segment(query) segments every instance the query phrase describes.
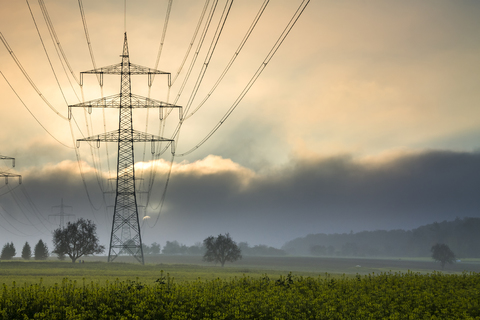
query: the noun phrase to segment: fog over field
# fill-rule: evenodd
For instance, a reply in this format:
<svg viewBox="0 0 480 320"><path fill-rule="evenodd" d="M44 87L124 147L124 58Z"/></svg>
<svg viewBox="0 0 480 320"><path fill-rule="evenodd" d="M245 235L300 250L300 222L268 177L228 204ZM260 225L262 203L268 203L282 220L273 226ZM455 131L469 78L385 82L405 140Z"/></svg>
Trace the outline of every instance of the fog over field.
<svg viewBox="0 0 480 320"><path fill-rule="evenodd" d="M149 143L135 145L137 189L151 194L138 193L139 215L144 243L164 243L169 239L190 245L211 235L229 232L235 241L280 247L288 241L314 233L344 233L383 229L412 229L425 224L466 217L480 217L480 21L480 3L472 1L456 2L444 1L400 2L392 0L366 3L349 0L332 2L312 1L248 93L214 135L194 152L181 156L196 146L223 118L267 56L301 2L284 0L269 2L259 22L228 73L204 105L182 125L165 197L162 201L172 158L170 150L153 160ZM10 160L0 160L0 171L22 175L22 184L12 177L0 184L0 245L13 240L19 253L24 242L36 243L40 237L50 245L51 231L59 225L58 208L63 198L67 213L95 221L102 243L108 245L113 214L114 194L101 192L113 190L117 152L115 144L95 146L82 142L76 153L74 140L118 128L118 110L74 110L72 121L65 120L69 104L102 97L95 75L84 75L82 91L68 71L64 73L37 1L0 1L0 32L33 82L58 113L47 106L25 78L5 46L0 45L0 109L0 155L16 158L14 169ZM126 25L131 62L154 68L161 42L168 1L127 1L127 16L124 20L124 1L83 1L85 16L96 65L100 67L119 63ZM226 1L219 2L204 44L182 95L181 86L198 43L198 39L169 92L165 75L156 77L150 93L154 99L187 106L192 98L190 113L200 105L236 51L262 3L250 1L234 3L196 97L191 96ZM44 0L58 38L76 76L93 68L78 2ZM174 1L158 67L175 77L192 38L205 2ZM157 111L134 110L134 128L170 138L179 120L176 109L161 127ZM132 93L148 96L147 76L132 78ZM119 93L119 76L105 76L104 96ZM64 96L60 90L32 19L33 15Z"/></svg>

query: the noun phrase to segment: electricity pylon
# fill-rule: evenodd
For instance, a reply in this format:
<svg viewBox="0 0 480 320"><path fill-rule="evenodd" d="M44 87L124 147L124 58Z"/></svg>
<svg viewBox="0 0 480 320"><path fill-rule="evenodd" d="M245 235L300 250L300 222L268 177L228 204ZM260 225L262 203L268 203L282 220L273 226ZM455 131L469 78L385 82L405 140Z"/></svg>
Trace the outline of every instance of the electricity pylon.
<svg viewBox="0 0 480 320"><path fill-rule="evenodd" d="M69 106L69 119L71 115L71 107L96 108L119 108L119 126L118 130L77 140L77 148L80 141L87 141L96 142L98 148L100 141L109 142L117 142L118 148L116 190L115 202L109 251L108 260L110 262L115 260L119 254L127 253L135 257L140 263L144 264L144 260L135 187L134 152L134 142L152 142L152 153L155 153L155 142L169 142L174 154L174 140L168 139L142 132L133 129L132 112L134 108L179 108L181 117L181 107L171 104L136 95L131 93L131 75L138 75L143 74L148 75L148 85L152 84L152 75L161 74L166 74L170 77L170 73L148 68L130 63L127 39L127 34L125 33L121 63L91 70L81 73L81 84L83 84L83 74L99 74L101 86L103 82L103 74L121 75L120 94ZM160 109L160 118L163 119L163 113Z"/></svg>
<svg viewBox="0 0 480 320"><path fill-rule="evenodd" d="M8 184L8 178L11 177L18 177L19 179L19 184L23 183L22 182L22 176L17 174L14 174L6 172L0 172L0 177L4 177L5 179L5 184ZM3 160L12 160L12 167L15 167L15 158L0 155L0 159Z"/></svg>
<svg viewBox="0 0 480 320"><path fill-rule="evenodd" d="M60 212L56 214L51 214L48 216L56 217L60 217L60 222L59 226L63 229L64 227L64 219L65 217L69 217L76 216L73 214L67 214L64 209L67 208L72 208L71 206L67 206L63 204L63 197L61 200L61 204L58 206L52 206L52 210L54 208L60 208Z"/></svg>

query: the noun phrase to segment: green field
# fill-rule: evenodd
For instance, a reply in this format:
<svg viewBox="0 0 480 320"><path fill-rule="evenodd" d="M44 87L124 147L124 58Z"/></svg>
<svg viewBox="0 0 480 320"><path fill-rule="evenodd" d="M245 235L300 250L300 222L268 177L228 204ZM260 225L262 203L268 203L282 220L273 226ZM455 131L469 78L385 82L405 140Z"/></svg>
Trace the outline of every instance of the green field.
<svg viewBox="0 0 480 320"><path fill-rule="evenodd" d="M65 278L72 280L103 283L107 280L133 280L148 284L158 279L162 270L177 282L197 280L199 278L203 280L210 280L218 278L225 279L244 276L260 277L266 274L272 277L277 277L291 272L299 276L317 277L326 273L335 276L344 274L348 276L387 272L411 272L430 273L440 270L440 265L428 258L422 259L382 259L348 258L292 257L246 257L234 263L227 263L224 268L214 264L203 262L201 256L163 255L145 257L147 263L143 266L134 262L131 257L120 257L119 262L107 263L105 257L88 257L83 264L57 260L53 259L46 261L30 261L16 260L0 262L0 283L10 284L14 281L18 284L31 284L38 283L41 278L44 284L49 285L60 282ZM480 260L464 261L446 266L442 273L480 272Z"/></svg>
<svg viewBox="0 0 480 320"><path fill-rule="evenodd" d="M39 261L12 260L0 262L0 319L211 319L467 319L480 319L480 264L479 260L463 261L446 267L444 271L438 274L439 264L427 259L372 259L293 257L245 257L241 260L222 267L204 263L199 256L159 256L147 257L145 266L132 262L131 258L123 257L123 261L108 264L103 257L89 257L82 263L61 262L57 260Z"/></svg>

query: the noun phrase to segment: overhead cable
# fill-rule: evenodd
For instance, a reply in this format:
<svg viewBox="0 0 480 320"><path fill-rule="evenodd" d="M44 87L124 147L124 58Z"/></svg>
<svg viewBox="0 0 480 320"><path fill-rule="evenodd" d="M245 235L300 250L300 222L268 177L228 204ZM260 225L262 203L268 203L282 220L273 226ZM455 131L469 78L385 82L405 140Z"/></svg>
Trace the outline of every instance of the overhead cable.
<svg viewBox="0 0 480 320"><path fill-rule="evenodd" d="M8 228L7 228L2 224L0 224L0 228L1 227L6 231L11 234L18 236L33 236L36 234L28 234L20 230L13 225L4 215L0 213L0 216L4 217L2 218L11 226ZM17 234L11 230L10 227L18 232L21 234ZM5 209L4 211L6 212ZM3 207L2 208L3 210Z"/></svg>
<svg viewBox="0 0 480 320"><path fill-rule="evenodd" d="M221 119L214 127L197 145L186 152L181 154L177 154L177 156L184 156L189 154L197 149L207 141L219 128L223 124L238 105L256 81L267 65L273 57L297 21L303 12L310 1L311 0L303 0L299 7L282 33L260 66L245 87L229 109L226 113Z"/></svg>
<svg viewBox="0 0 480 320"><path fill-rule="evenodd" d="M226 2L225 7L223 12L211 43L200 72L197 78L197 80L192 91L189 99L186 105L184 113L187 113L191 106L200 87L207 70L212 57L214 53L219 40L228 17L231 7L233 3L233 0Z"/></svg>
<svg viewBox="0 0 480 320"><path fill-rule="evenodd" d="M166 12L166 15L161 39L156 61L154 69L157 69L158 67L163 48L165 38L169 20L169 18L172 6L173 0L169 0ZM153 74L152 77L151 84L154 81L156 74Z"/></svg>
<svg viewBox="0 0 480 320"><path fill-rule="evenodd" d="M208 29L213 17L216 7L218 3L218 0L215 0L213 5L212 6L210 11L209 16L205 25L196 50L193 57L188 70L180 88L179 93L178 91L177 96L172 104L176 104L182 93L185 87L194 66L197 58L206 36L207 32Z"/></svg>
<svg viewBox="0 0 480 320"><path fill-rule="evenodd" d="M90 39L87 24L84 10L82 0L78 0L79 7L81 15L82 21L84 27L84 31L89 51L91 59L94 69L97 69L96 64ZM101 84L100 77L101 76L97 74L97 79L99 83L100 84Z"/></svg>
<svg viewBox="0 0 480 320"><path fill-rule="evenodd" d="M78 84L80 85L80 81L75 74L69 62L57 35L54 27L49 15L45 4L43 0L38 0L41 9L48 28L52 37L53 37L54 41L54 42L58 48L71 74L77 83Z"/></svg>
<svg viewBox="0 0 480 320"><path fill-rule="evenodd" d="M68 118L64 116L58 111L53 106L43 95L25 70L16 56L13 51L8 44L5 38L1 32L0 33L0 38L9 53L30 84L46 104L51 108L53 112L63 119L68 121Z"/></svg>
<svg viewBox="0 0 480 320"><path fill-rule="evenodd" d="M197 23L197 25L191 40L188 48L182 62L177 70L176 74L172 80L171 85L173 85L181 72L186 61L188 57L189 53L192 48L197 36L199 30L204 18L207 9L209 4L210 0L206 0L206 1L201 14Z"/></svg>
<svg viewBox="0 0 480 320"><path fill-rule="evenodd" d="M94 206L89 192L86 184L86 180L84 174L82 170L81 163L81 157L76 147L75 150L77 161L79 168L79 169L86 194L92 208L93 208L97 211L99 211L101 207L98 208ZM70 124L70 129L72 137L73 142L75 145L75 138L73 133L73 129L71 125L71 122L69 122ZM96 218L94 214L95 220Z"/></svg>
<svg viewBox="0 0 480 320"><path fill-rule="evenodd" d="M39 30L34 16L29 3L28 0L26 0L27 5L29 9L30 13L39 37L43 48L50 66L58 86L62 96L67 106L68 106L68 103L66 99L65 95L61 86L54 68L47 51L41 35Z"/></svg>
<svg viewBox="0 0 480 320"><path fill-rule="evenodd" d="M0 71L0 73L3 77L14 93L27 110L42 128L55 140L62 145L68 148L73 149L75 148L65 144L59 140L43 126L43 125L35 116L32 112L23 101L12 86L3 73L3 72Z"/></svg>
<svg viewBox="0 0 480 320"><path fill-rule="evenodd" d="M158 67L163 48L164 43L167 29L171 10L172 6L173 0L169 0L167 7L165 20L163 29L156 61L154 69L158 69ZM149 83L148 94L148 98L152 97L151 96L151 88L155 78L156 74L154 73L150 82ZM146 118L145 131L143 132L148 132L149 114L150 109L147 107L146 114ZM143 143L143 149L142 162L144 162L146 154L147 143ZM160 127L162 127L163 118L160 121ZM142 187L144 186L144 180L142 178ZM143 176L143 170L142 172L141 179ZM160 133L159 136L163 136ZM170 83L169 88L170 90Z"/></svg>
<svg viewBox="0 0 480 320"><path fill-rule="evenodd" d="M210 97L223 79L239 55L242 49L249 38L254 29L261 17L266 7L270 0L265 0L251 25L248 30L231 59L217 80L214 85L206 96L201 102L190 114L185 117L185 120L189 118L199 110L205 103Z"/></svg>
<svg viewBox="0 0 480 320"><path fill-rule="evenodd" d="M40 232L44 233L45 232L36 227L36 225L32 223L32 222L28 216L25 212L26 211L22 208L20 199L18 197L15 193L16 192L11 192L10 194L14 200L18 207L25 217L30 224L36 229ZM34 214L45 229L49 232L51 231L41 220L37 215L35 212L33 212ZM21 190L23 187L23 185L21 185Z"/></svg>

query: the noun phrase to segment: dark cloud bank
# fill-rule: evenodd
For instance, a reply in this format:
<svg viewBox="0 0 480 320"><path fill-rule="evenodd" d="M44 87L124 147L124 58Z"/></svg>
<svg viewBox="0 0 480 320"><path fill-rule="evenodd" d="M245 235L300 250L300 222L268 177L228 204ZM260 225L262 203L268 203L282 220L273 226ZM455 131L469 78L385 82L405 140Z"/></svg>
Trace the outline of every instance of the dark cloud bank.
<svg viewBox="0 0 480 320"><path fill-rule="evenodd" d="M435 221L452 220L458 217L480 217L480 199L478 195L480 188L480 153L440 151L430 151L416 154L404 154L389 161L371 163L358 161L348 156L321 158L298 159L283 167L259 174L245 175L246 170L230 170L210 174L191 171L177 171L172 175L163 212L154 228L144 227L144 240L148 243L155 241L163 244L168 240L177 240L182 243L192 244L210 235L229 232L236 241L248 241L251 245L260 243L279 247L289 240L312 233L339 233L343 232L384 229L410 229ZM81 179L72 177L69 170L25 175L24 184L34 202L46 217L51 211L51 206L58 205L61 197L74 208L76 215L92 219L95 214L103 242L107 243L110 218L106 212L91 210ZM100 203L97 188L89 187L95 204ZM94 174L86 174L87 185L96 186ZM161 188L159 183L154 199L159 197ZM6 205L10 202L4 195L2 204ZM5 234L1 240L8 241L9 235ZM11 203L13 213L20 215ZM155 220L152 213L150 224Z"/></svg>
<svg viewBox="0 0 480 320"><path fill-rule="evenodd" d="M204 235L231 232L235 238L256 243L279 245L292 238L318 232L328 233L397 228L411 229L423 224L468 216L479 217L480 201L478 195L480 188L480 154L439 151L433 151L412 155L404 155L383 164L362 164L347 156L293 161L290 165L263 175L256 175L244 189L240 182L242 177L233 172L195 177L188 175L173 176L167 199L168 210L161 219L165 233L172 227L189 237L196 235L201 239Z"/></svg>

